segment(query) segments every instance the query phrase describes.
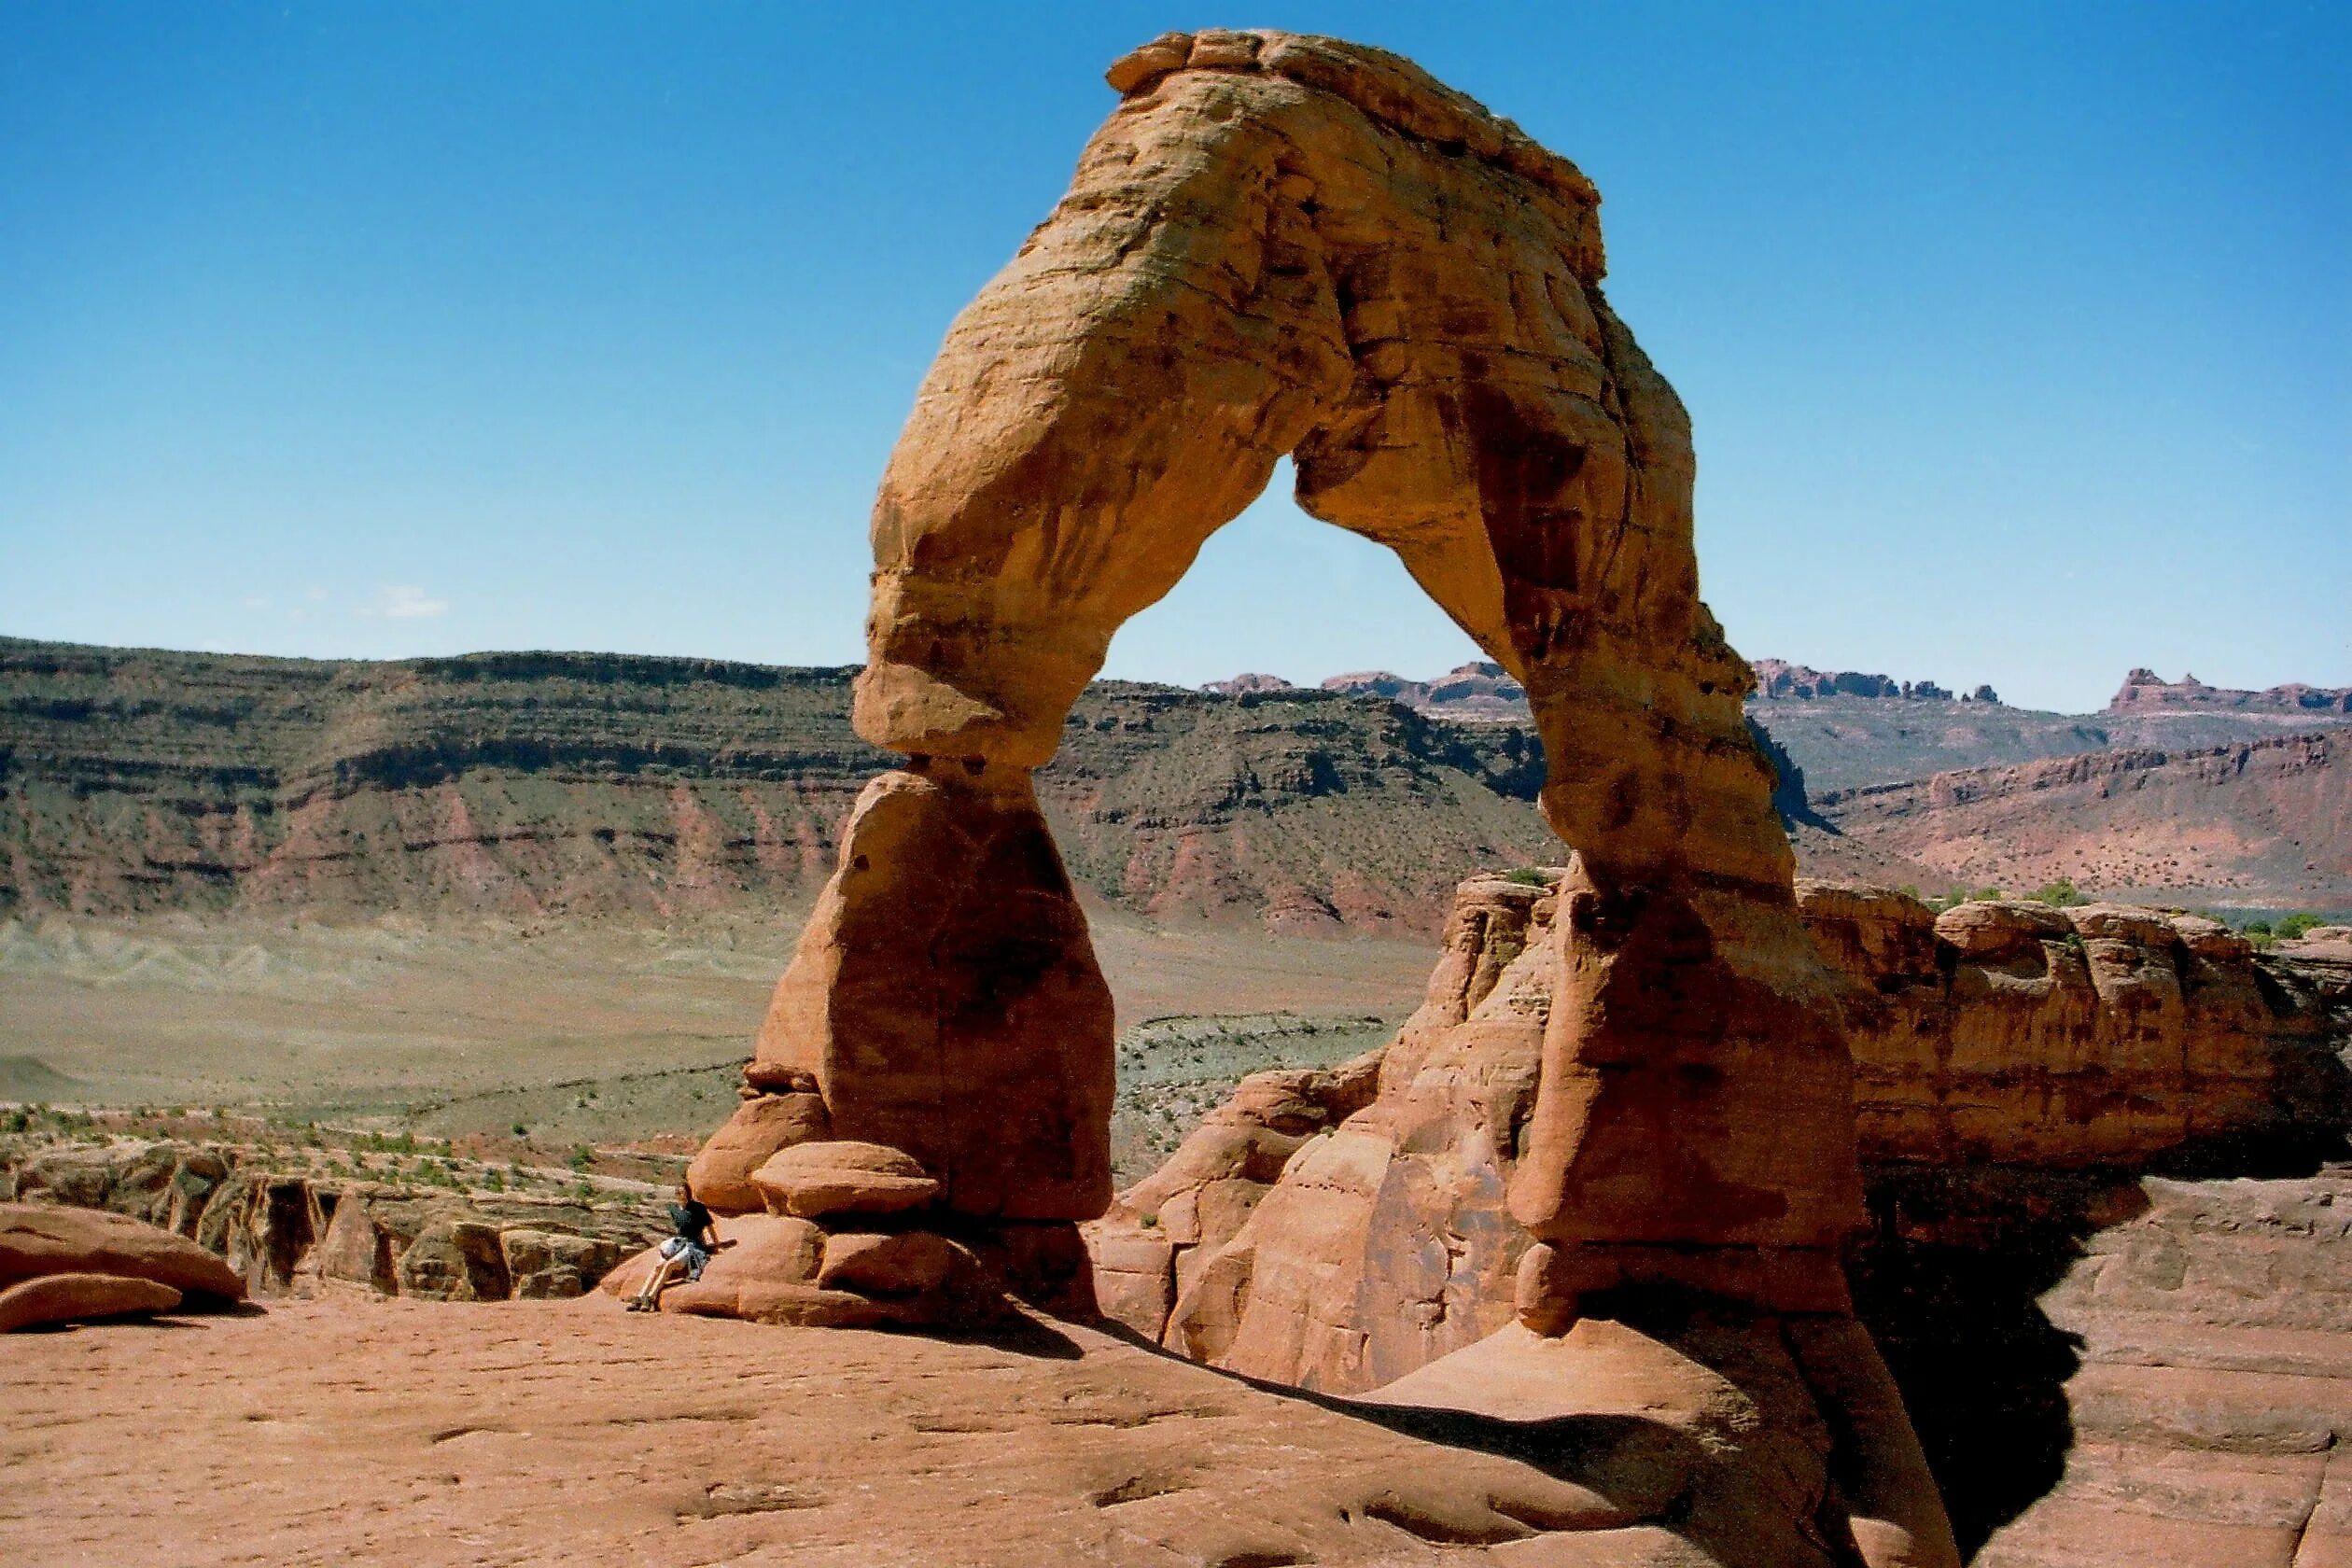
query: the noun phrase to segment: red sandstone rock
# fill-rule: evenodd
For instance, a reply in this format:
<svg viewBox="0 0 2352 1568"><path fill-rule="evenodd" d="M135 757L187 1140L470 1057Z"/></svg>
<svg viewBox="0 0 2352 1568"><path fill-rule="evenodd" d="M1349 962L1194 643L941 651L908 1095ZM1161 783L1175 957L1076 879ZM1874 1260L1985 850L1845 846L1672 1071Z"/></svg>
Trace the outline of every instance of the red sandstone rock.
<svg viewBox="0 0 2352 1568"><path fill-rule="evenodd" d="M1602 297L1594 191L1575 169L1399 59L1333 41L1261 32L1161 39L1113 70L1129 99L1089 147L1070 198L950 330L876 497L871 651L854 716L865 737L916 757L930 793L868 796L875 923L855 937L846 928L860 886L845 869L764 1033L762 1058L818 1071L837 1132L904 1146L944 1175L953 1206L973 1211L960 1156L920 1144L912 1127L871 1125L949 1084L995 1097L1001 1061L1039 1055L1031 1025L997 1016L931 1063L946 1010L874 992L841 966L889 959L891 973L993 996L983 971L932 958L909 924L975 902L996 913L1018 880L965 881L966 853L911 855L916 833L958 821L987 837L1022 809L1018 776L1052 755L1068 709L1121 622L1171 587L1208 534L1240 511L1289 453L1309 511L1397 548L1417 578L1528 694L1551 766L1545 813L1582 856L1589 909L1519 1172L1520 1221L1565 1245L1826 1249L1856 1219L1848 1070L1828 990L1796 920L1767 770L1740 714L1750 676L1695 595L1687 420ZM1002 1189L1070 1192L1051 1156L1062 1143L1091 1172L1091 1134L1030 1110L1031 1096L996 1115L1032 1169ZM924 1120L956 1127L980 1119L959 1104L927 1103ZM873 1085L840 1080L853 1034ZM1063 1076L1094 1060L1064 1050Z"/></svg>
<svg viewBox="0 0 2352 1568"><path fill-rule="evenodd" d="M1108 1203L1113 1010L1079 908L1023 770L973 773L953 764L933 773L885 773L861 794L844 838L839 867L821 896L763 1025L749 1078L755 1085L803 1074L821 1088L833 1137L905 1149L942 1184L945 1205L964 1213L1016 1219L1088 1219Z"/></svg>
<svg viewBox="0 0 2352 1568"><path fill-rule="evenodd" d="M750 1085L813 1077L835 1134L912 1155L917 1172L820 1181L827 1143L785 1148L751 1176L771 1205L806 1215L873 1203L881 1183L939 1181L949 1210L994 1220L1091 1220L1107 1207L1111 1002L1029 785L1120 624L1171 589L1208 537L1254 498L1287 455L1308 511L1395 549L1415 579L1527 694L1548 764L1543 812L1579 858L1544 896L1557 911L1528 970L1543 1005L1494 1022L1505 1042L1541 1041L1532 1064L1454 1041L1434 1084L1403 1085L1292 1151L1263 1203L1245 1191L1278 1146L1334 1119L1336 1085L1263 1081L1161 1208L1196 1239L1240 1229L1155 1291L1141 1267L1121 1289L1136 1309L1178 1292L1169 1329L1196 1354L1246 1367L1262 1359L1361 1387L1376 1355L1425 1363L1438 1341L1478 1337L1457 1317L1532 1234L1550 1244L1534 1281L1566 1315L1584 1295L1673 1283L1785 1311L1838 1309L1834 1249L1861 1218L1852 1077L1834 984L1799 921L1771 776L1741 709L1753 678L1697 595L1688 418L1603 298L1596 193L1577 169L1406 62L1375 49L1281 33L1212 30L1159 37L1110 71L1126 101L1086 148L1070 195L949 329L876 496L868 655L852 714L860 735L911 760L869 787L761 1035ZM1394 1348L1339 1324L1413 1290ZM1737 1505L1792 1532L1805 1500L1770 1496ZM1448 1212L1482 1221L1475 1265L1449 1245ZM1785 1419L1814 1417L1799 1379Z"/></svg>
<svg viewBox="0 0 2352 1568"><path fill-rule="evenodd" d="M913 1157L896 1149L852 1140L797 1144L770 1157L753 1173L752 1181L770 1212L811 1219L833 1215L896 1213L927 1206L939 1197L941 1187Z"/></svg>
<svg viewBox="0 0 2352 1568"><path fill-rule="evenodd" d="M181 1292L150 1280L112 1274L68 1272L40 1275L0 1289L0 1334L43 1325L170 1310L181 1305Z"/></svg>
<svg viewBox="0 0 2352 1568"><path fill-rule="evenodd" d="M229 1301L244 1299L246 1281L217 1256L184 1238L123 1216L83 1209L9 1203L0 1205L0 1287L46 1274L95 1273L151 1281L194 1297Z"/></svg>
<svg viewBox="0 0 2352 1568"><path fill-rule="evenodd" d="M827 1238L817 1282L821 1286L872 1295L894 1296L917 1295L941 1289L959 1267L969 1270L976 1267L969 1253L951 1240L928 1232L911 1231L888 1234L837 1233Z"/></svg>
<svg viewBox="0 0 2352 1568"><path fill-rule="evenodd" d="M813 1091L754 1095L743 1100L733 1117L704 1146L688 1168L687 1180L695 1197L719 1213L755 1212L764 1207L762 1196L751 1181L752 1173L775 1154L794 1144L830 1137L830 1125L821 1096Z"/></svg>

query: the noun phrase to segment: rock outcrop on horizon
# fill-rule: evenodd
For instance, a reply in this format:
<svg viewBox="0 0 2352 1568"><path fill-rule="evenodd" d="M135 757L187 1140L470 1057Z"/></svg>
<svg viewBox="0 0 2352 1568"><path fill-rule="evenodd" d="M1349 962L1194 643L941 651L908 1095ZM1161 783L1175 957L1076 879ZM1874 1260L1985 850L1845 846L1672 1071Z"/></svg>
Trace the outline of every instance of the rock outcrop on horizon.
<svg viewBox="0 0 2352 1568"><path fill-rule="evenodd" d="M2148 668L2134 668L2104 711L2120 714L2144 714L2152 711L2249 710L2318 716L2352 716L2352 687L2327 688L2295 682L2259 691L2213 687L2186 673L2180 682L2167 682Z"/></svg>
<svg viewBox="0 0 2352 1568"><path fill-rule="evenodd" d="M1753 661L1757 701L1805 700L1841 696L1925 702L1952 702L1956 694L1930 680L1898 680L1883 675L1839 671L1827 672L1776 659L1765 658ZM1989 684L1980 684L1969 693L1957 697L1958 702L1999 705L2000 699Z"/></svg>
<svg viewBox="0 0 2352 1568"><path fill-rule="evenodd" d="M1500 665L1490 661L1472 661L1431 680L1409 679L1386 671L1351 672L1329 677L1320 683L1323 690L1356 696L1376 696L1401 703L1420 712L1472 722L1531 721L1532 714L1525 687Z"/></svg>

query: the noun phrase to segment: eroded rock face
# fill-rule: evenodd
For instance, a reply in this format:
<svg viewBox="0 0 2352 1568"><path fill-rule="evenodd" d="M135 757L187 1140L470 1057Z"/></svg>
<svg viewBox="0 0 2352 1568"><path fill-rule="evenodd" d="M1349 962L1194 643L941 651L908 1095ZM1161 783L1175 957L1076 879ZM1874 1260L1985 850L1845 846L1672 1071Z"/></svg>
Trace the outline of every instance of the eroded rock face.
<svg viewBox="0 0 2352 1568"><path fill-rule="evenodd" d="M1090 1231L1106 1309L1172 1349L1253 1375L1343 1392L1382 1385L1510 1322L1531 1234L1512 1223L1505 1198L1527 1142L1563 950L1557 912L1573 876L1539 888L1485 875L1463 882L1426 1001L1393 1042L1336 1077L1308 1073L1256 1074ZM1854 1050L1861 1156L1869 1167L2131 1169L2207 1149L2255 1151L2274 1162L2337 1136L2346 1120L2345 1039L2352 1029L2352 961L2338 973L2329 931L2258 962L2246 941L2203 917L2100 903L2063 910L2024 903L1968 903L1939 916L1903 893L1809 882L1799 888L1806 932L1835 978ZM1779 1277L1725 1285L1728 1294L1830 1310L1842 1290L1804 1256L1757 1253L1752 1266ZM1365 1104L1360 1085L1376 1073L1379 1094ZM1575 1266L1547 1255L1542 1274ZM1722 1268L1751 1261L1727 1249Z"/></svg>
<svg viewBox="0 0 2352 1568"><path fill-rule="evenodd" d="M1938 1164L2021 1164L2050 1168L2129 1164L2204 1142L2275 1143L2341 1123L2341 1069L2332 1067L2331 1026L2307 985L2280 963L2258 964L2247 942L2211 919L2107 903L2060 910L2024 902L1973 902L1938 915L1902 893L1804 883L1799 895L1809 931L1847 983L1842 996L1856 1060L1856 1101L1865 1158Z"/></svg>
<svg viewBox="0 0 2352 1568"><path fill-rule="evenodd" d="M2352 1422L2352 1374L2338 1285L2347 1272L2345 1181L2341 1161L2352 1077L2352 942L2330 928L2261 956L2210 919L2113 905L1967 904L1942 915L1886 889L1802 885L1807 931L1837 978L1853 1041L1871 1230L1849 1260L1865 1318L1886 1344L1970 1551L2023 1565L2289 1560L2292 1541L2342 1534L2343 1508L2313 1502L2330 1485L2329 1448ZM1505 1197L1532 1104L1558 959L1556 891L1486 875L1463 883L1426 1002L1392 1043L1335 1079L1295 1073L1253 1078L1089 1233L1103 1310L1181 1352L1260 1377L1405 1402L1544 1397L1545 1343L1574 1344L1590 1322L1557 1315L1556 1252L1510 1223ZM1825 1281L1812 1272L1723 1292L1753 1303L1777 1291L1783 1313L1720 1319L1737 1339L1770 1318L1827 1418L1875 1435L1844 1449L1854 1534L1900 1557L1924 1538L1911 1430L1879 1355L1832 1300L1800 1301ZM1785 1268L1804 1254L1783 1251L1756 1264Z"/></svg>
<svg viewBox="0 0 2352 1568"><path fill-rule="evenodd" d="M815 1088L821 1096L832 1137L901 1149L941 1183L946 1206L966 1214L1018 1220L1079 1220L1099 1213L1110 1197L1109 1115L1114 1090L1113 1001L1092 951L1084 917L1023 770L945 764L878 776L861 795L846 834L840 866L823 892L763 1026L746 1083L755 1090ZM738 1123L762 1112L756 1099L736 1113Z"/></svg>
<svg viewBox="0 0 2352 1568"><path fill-rule="evenodd" d="M662 1231L646 1207L607 1207L526 1197L419 1191L372 1182L289 1175L238 1164L220 1151L164 1141L49 1151L17 1162L0 1153L0 1194L13 1193L29 1213L51 1216L95 1209L158 1226L190 1254L208 1257L216 1281L233 1281L237 1293L273 1297L346 1290L454 1300L577 1296L597 1282L620 1258Z"/></svg>

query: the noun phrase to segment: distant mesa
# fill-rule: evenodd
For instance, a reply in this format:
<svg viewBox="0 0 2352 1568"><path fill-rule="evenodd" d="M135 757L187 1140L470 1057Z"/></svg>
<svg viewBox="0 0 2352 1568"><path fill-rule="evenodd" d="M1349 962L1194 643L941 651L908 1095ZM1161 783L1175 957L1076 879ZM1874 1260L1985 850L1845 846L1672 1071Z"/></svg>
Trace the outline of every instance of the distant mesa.
<svg viewBox="0 0 2352 1568"><path fill-rule="evenodd" d="M1284 678L1269 674L1250 672L1240 674L1229 679L1206 683L1201 688L1203 692L1231 696L1239 696L1295 691L1300 689Z"/></svg>
<svg viewBox="0 0 2352 1568"><path fill-rule="evenodd" d="M1526 721L1532 715L1522 686L1497 664L1476 660L1431 680L1417 680L1385 670L1355 671L1334 676L1320 683L1323 690L1347 695L1386 698L1424 713L1470 721ZM1881 674L1821 670L1775 659L1759 659L1753 664L1757 680L1756 700L1809 700L1832 697L1999 704L2001 699L1988 683L1960 696L1931 680L1901 681ZM1299 690L1282 678L1260 674L1245 674L1203 687L1206 692L1236 696Z"/></svg>
<svg viewBox="0 0 2352 1568"><path fill-rule="evenodd" d="M1954 693L1928 679L1903 682L1881 674L1842 671L1826 671L1766 657L1752 662L1757 682L1756 697L1760 700L1812 700L1839 696L1920 701L1954 701ZM1958 701L1998 705L2001 700L1992 685L1981 684Z"/></svg>
<svg viewBox="0 0 2352 1568"><path fill-rule="evenodd" d="M2134 668L2108 705L2106 712L2143 712L2164 709L2240 710L2352 714L2352 687L2324 688L2293 682L2260 691L2213 687L2188 672L2178 683L2167 682L2148 668Z"/></svg>
<svg viewBox="0 0 2352 1568"><path fill-rule="evenodd" d="M1419 710L1458 719L1519 721L1531 716L1524 688L1497 664L1475 660L1430 681L1410 680L1386 671L1349 672L1322 681L1323 689L1349 695L1386 697Z"/></svg>

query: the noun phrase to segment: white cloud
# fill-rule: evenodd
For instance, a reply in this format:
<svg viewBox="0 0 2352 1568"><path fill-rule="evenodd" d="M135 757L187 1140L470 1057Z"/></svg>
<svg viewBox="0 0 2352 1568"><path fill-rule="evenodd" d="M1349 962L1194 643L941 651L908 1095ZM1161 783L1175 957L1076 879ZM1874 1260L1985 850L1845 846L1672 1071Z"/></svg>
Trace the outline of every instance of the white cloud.
<svg viewBox="0 0 2352 1568"><path fill-rule="evenodd" d="M269 608L270 600L265 596L259 595L246 596L243 602L246 608L259 609Z"/></svg>
<svg viewBox="0 0 2352 1568"><path fill-rule="evenodd" d="M421 587L413 585L385 585L379 592L373 604L362 610L361 614L396 619L410 619L437 617L447 613L451 607L448 599L429 597Z"/></svg>

